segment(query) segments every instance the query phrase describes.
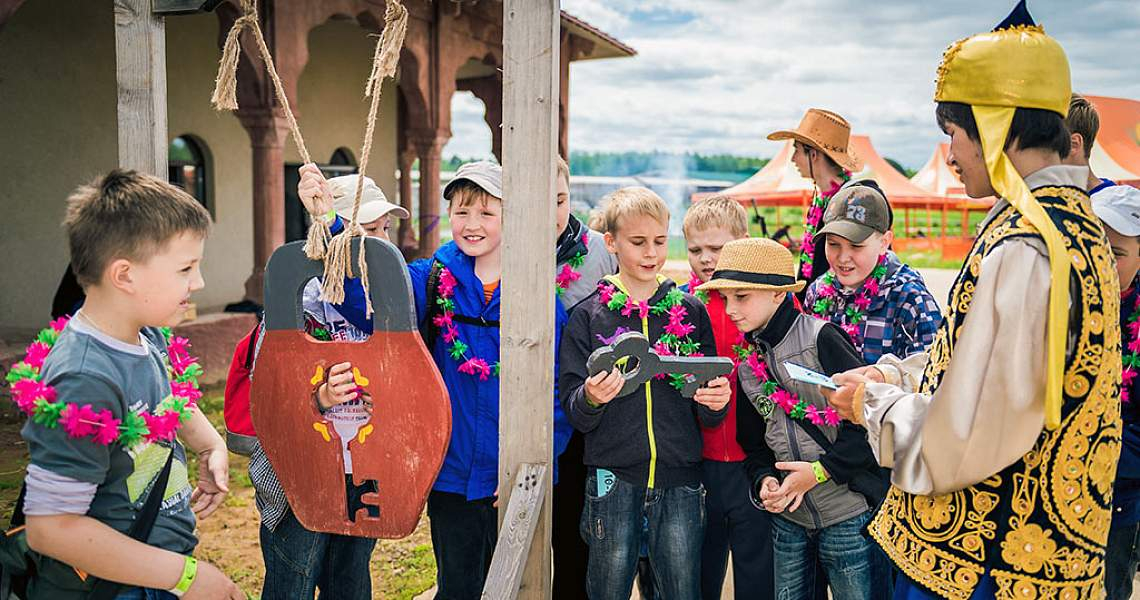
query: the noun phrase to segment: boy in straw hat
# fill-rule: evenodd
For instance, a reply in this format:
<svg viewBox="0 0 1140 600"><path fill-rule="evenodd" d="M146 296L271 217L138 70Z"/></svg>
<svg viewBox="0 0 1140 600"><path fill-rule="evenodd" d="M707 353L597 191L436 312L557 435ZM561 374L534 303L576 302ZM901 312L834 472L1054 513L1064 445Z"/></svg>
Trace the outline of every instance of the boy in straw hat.
<svg viewBox="0 0 1140 600"><path fill-rule="evenodd" d="M952 139L948 161L959 173L970 197L999 196L950 292L947 311L930 351L901 360L887 355L876 366L835 378L843 386L830 401L844 416L866 424L871 445L883 466L892 466L892 489L868 530L903 574L895 588L900 598L1102 597L1113 480L1121 445L1119 289L1105 232L1088 208L1087 168L1060 164L1071 145L1063 120L1070 103L1069 65L1061 46L1036 26L1022 2L995 30L963 39L947 49L939 69L935 96L939 124Z"/></svg>
<svg viewBox="0 0 1140 600"><path fill-rule="evenodd" d="M812 180L815 188L812 202L805 216L805 231L801 241L798 259L799 272L809 284L828 270L828 262L823 252L817 252L816 234L829 200L851 176L862 168L862 163L850 147L850 124L837 113L811 107L805 114L797 128L793 130L778 130L768 135L769 140L794 140L793 162L803 176Z"/></svg>
<svg viewBox="0 0 1140 600"><path fill-rule="evenodd" d="M791 363L830 375L863 365L862 358L839 327L796 311L791 294L805 287L796 277L796 262L787 248L767 238L733 240L725 245L710 280L697 288L702 291L718 291L725 296L727 314L745 338L737 348L739 392L748 402L737 409L737 439L743 449L753 502L775 515L772 520L775 580L774 598L813 599L817 563L821 564L836 600L881 598L885 593L885 575L877 565L872 543L861 535L877 499L864 484L874 483L880 476L863 427L841 421L816 386L791 379L787 365Z"/></svg>

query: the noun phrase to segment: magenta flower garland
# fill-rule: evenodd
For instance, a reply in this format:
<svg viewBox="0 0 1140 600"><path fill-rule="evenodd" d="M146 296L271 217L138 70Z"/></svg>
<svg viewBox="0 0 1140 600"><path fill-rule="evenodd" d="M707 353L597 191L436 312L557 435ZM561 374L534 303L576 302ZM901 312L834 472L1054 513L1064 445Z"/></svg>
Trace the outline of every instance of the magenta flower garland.
<svg viewBox="0 0 1140 600"><path fill-rule="evenodd" d="M118 442L128 449L142 442L169 441L174 439L179 428L191 419L197 401L202 395L197 384L203 370L196 359L189 354L189 341L173 335L169 328L161 328L167 343L167 368L171 383L171 395L161 401L153 411L128 412L122 419L116 419L109 409L94 409L90 404L81 405L56 400L56 390L43 382L41 372L44 362L69 319L64 317L51 322L50 327L42 330L28 348L25 358L11 369L6 376L14 402L35 423L48 428L60 427L70 438L91 438L95 443L106 446Z"/></svg>
<svg viewBox="0 0 1140 600"><path fill-rule="evenodd" d="M883 253L869 276L863 283L851 303L846 306L838 324L851 338L858 349L862 350L863 340L862 325L866 319L866 311L869 307L873 298L878 295L887 273L887 255ZM818 318L830 321L832 313L836 308L839 291L839 286L833 271L829 270L823 277L819 287L817 299L811 308L812 315Z"/></svg>

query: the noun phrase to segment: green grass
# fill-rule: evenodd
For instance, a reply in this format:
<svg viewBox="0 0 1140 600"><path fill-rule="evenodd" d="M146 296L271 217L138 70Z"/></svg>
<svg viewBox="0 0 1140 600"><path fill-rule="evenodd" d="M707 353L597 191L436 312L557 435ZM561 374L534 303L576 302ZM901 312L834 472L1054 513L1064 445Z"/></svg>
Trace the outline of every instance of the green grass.
<svg viewBox="0 0 1140 600"><path fill-rule="evenodd" d="M381 597L402 600L410 600L416 596L434 585L436 576L436 568L431 544L420 544L413 548L409 556L402 556L397 567L393 569L390 575L381 582L381 589L377 590Z"/></svg>

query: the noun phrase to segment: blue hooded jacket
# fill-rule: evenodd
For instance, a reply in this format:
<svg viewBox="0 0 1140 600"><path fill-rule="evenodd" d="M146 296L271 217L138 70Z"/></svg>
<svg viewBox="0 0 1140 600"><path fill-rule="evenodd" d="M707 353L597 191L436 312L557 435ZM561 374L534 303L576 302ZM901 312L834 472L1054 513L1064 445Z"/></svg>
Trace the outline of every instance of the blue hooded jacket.
<svg viewBox="0 0 1140 600"><path fill-rule="evenodd" d="M464 495L469 501L493 496L498 483L499 413L499 379L493 376L482 382L477 376L458 372L459 362L451 358L446 341L440 335L429 350L438 367L450 396L452 412L452 430L450 444L434 490ZM455 314L492 321L500 320L500 288L496 289L490 301L484 302L483 284L474 273L474 259L464 254L452 241L438 248L433 257L449 270L458 282L454 295ZM468 357L478 357L492 365L499 360L500 331L498 327L486 327L456 321L459 337L469 348ZM421 259L408 266L413 289L418 320L422 321L426 314L427 281L431 271L432 259ZM557 376L553 396L547 400L554 410L554 457L560 455L568 442L571 429L558 401ZM559 347L562 329L567 320L566 312L558 301L551 281L548 291L555 304L555 350ZM554 353L554 371L558 373L558 352Z"/></svg>

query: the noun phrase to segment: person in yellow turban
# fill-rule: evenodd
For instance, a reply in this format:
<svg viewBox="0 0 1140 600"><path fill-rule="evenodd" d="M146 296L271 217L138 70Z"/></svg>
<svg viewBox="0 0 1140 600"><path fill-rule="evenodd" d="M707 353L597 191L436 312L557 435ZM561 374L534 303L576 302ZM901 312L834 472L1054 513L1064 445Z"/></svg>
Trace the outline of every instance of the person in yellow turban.
<svg viewBox="0 0 1140 600"><path fill-rule="evenodd" d="M868 530L901 573L894 598L1101 598L1114 473L1120 449L1119 389L1121 370L1118 287L1110 248L1085 192L1088 168L1060 164L1071 144L1063 121L1070 99L1069 63L1061 46L1034 23L1022 1L996 29L955 42L946 51L938 71L935 96L937 123L950 138L949 165L958 172L970 197L998 197L950 291L942 324L928 352L901 359L888 355L872 366L835 377L841 388L829 398L840 413L865 427L880 464L892 468L892 487Z"/></svg>

